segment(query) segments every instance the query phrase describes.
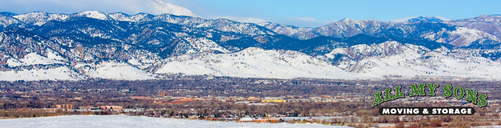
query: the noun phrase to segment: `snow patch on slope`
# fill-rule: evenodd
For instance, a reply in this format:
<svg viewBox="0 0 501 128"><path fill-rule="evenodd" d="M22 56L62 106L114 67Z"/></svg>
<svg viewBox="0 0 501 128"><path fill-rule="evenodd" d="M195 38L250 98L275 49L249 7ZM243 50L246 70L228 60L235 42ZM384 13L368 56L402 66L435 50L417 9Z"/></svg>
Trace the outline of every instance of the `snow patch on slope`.
<svg viewBox="0 0 501 128"><path fill-rule="evenodd" d="M186 37L185 40L187 40L191 45L191 46L199 51L219 51L225 53L229 53L230 51L220 46L216 43L213 41L206 38L198 38Z"/></svg>
<svg viewBox="0 0 501 128"><path fill-rule="evenodd" d="M67 19L69 16L65 14L50 14L46 12L32 12L34 13L19 14L21 15L12 16L15 18L28 24L36 25L40 26L44 24L48 21L53 20L61 21Z"/></svg>
<svg viewBox="0 0 501 128"><path fill-rule="evenodd" d="M78 16L84 16L90 18L98 19L103 20L107 20L109 19L107 14L102 12L96 11L86 11L76 14Z"/></svg>
<svg viewBox="0 0 501 128"><path fill-rule="evenodd" d="M448 43L458 47L463 46L468 46L473 42L477 41L478 40L481 44L486 40L491 40L499 42L501 42L501 40L495 36L485 32L473 29L469 29L464 27L459 27L454 31L447 31L444 29L437 33L430 33L422 35L423 38L434 40L437 42L444 43Z"/></svg>
<svg viewBox="0 0 501 128"><path fill-rule="evenodd" d="M26 55L23 59L17 60L16 60L12 58L8 60L8 65L11 67L20 66L25 65L25 66L29 65L46 64L51 64L60 63L62 64L64 62L61 62L62 58L59 56L55 55L55 53L53 53L49 52L49 58L42 56L36 53L30 53Z"/></svg>
<svg viewBox="0 0 501 128"><path fill-rule="evenodd" d="M154 78L151 74L134 67L125 63L109 62L103 62L102 64L96 65L91 68L87 66L81 65L87 70L88 74L92 77L102 78L109 79L114 79L135 80L139 80L154 79Z"/></svg>
<svg viewBox="0 0 501 128"><path fill-rule="evenodd" d="M9 26L10 25L21 24L21 22L19 20L8 16L0 15L0 26L5 27Z"/></svg>
<svg viewBox="0 0 501 128"><path fill-rule="evenodd" d="M435 77L444 76L467 77L475 78L496 79L501 78L501 64L491 60L481 57L464 55L468 53L461 53L461 51L447 52L443 52L445 49L438 49L434 51L429 51L425 53L419 53L417 48L405 48L402 53L385 56L378 56L368 57L356 62L345 62L337 67L347 67L344 69L354 72L361 73L372 76L395 75L399 75L408 77L412 77L417 75L432 76L437 76ZM405 46L414 46L409 44L408 44Z"/></svg>
<svg viewBox="0 0 501 128"><path fill-rule="evenodd" d="M274 50L265 50L258 48L248 48L239 52L230 54L213 54L185 55L177 57L173 57L166 59L167 63L155 73L182 73L196 75L207 74L219 76L253 77L278 78L296 78L300 77L323 78L348 79L367 78L362 74L346 72L328 63L299 52L294 51Z"/></svg>

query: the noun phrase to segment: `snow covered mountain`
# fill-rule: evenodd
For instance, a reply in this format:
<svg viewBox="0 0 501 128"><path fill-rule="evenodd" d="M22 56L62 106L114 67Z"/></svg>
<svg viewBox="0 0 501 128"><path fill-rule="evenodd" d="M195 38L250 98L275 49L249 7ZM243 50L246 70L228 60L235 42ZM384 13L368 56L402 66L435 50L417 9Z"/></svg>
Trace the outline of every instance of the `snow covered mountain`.
<svg viewBox="0 0 501 128"><path fill-rule="evenodd" d="M485 45L492 45L489 47L494 47L498 48L501 43L501 32L499 28L501 24L501 15L495 15L487 16L483 15L475 18L452 21L443 21L442 19L434 17L419 17L410 19L406 22L388 22L372 20L353 20L348 18L335 22L330 23L327 25L316 28L300 28L270 23L262 23L261 25L279 34L286 35L300 39L309 39L321 36L325 36L339 38L348 38L356 35L363 34L378 37L390 38L395 40L402 41L408 39L428 40L443 43L445 43L460 47L467 47L482 48L476 44Z"/></svg>
<svg viewBox="0 0 501 128"><path fill-rule="evenodd" d="M425 16L427 17L423 16L419 16L419 17L408 19L407 22L419 22L423 21L428 22L442 22L445 21L441 18L430 16Z"/></svg>
<svg viewBox="0 0 501 128"><path fill-rule="evenodd" d="M422 77L449 78L453 77L468 78L495 79L501 78L501 64L500 35L497 29L488 29L499 26L499 15L481 16L471 19L452 21L441 21L428 17L423 17L411 22L387 22L371 20L358 20L346 19L316 28L302 28L272 23L262 23L258 24L237 22L226 19L206 19L188 16L179 16L170 14L154 15L142 13L134 15L119 13L107 13L96 11L87 11L73 14L56 14L44 12L36 12L24 14L0 13L0 80L39 80L43 79L60 80L76 80L93 78L139 80L146 79L160 79L173 74L228 76L243 77L294 78L366 79L392 77Z"/></svg>

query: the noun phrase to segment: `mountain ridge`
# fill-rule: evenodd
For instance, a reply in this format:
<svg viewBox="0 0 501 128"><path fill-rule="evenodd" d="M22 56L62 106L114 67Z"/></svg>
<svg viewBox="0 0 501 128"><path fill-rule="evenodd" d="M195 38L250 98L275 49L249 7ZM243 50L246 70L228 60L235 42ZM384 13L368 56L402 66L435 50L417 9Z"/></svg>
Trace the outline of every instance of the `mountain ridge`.
<svg viewBox="0 0 501 128"><path fill-rule="evenodd" d="M480 26L493 25L499 27L497 20L498 16L484 16L482 21L470 21L466 22L462 20L434 22L387 22L371 20L357 20L346 19L316 28L303 28L267 22L258 24L238 22L226 19L204 19L199 17L179 16L169 14L155 15L143 13L132 15L121 13L107 13L96 11L86 11L72 14L58 14L43 12L38 12L15 15L0 14L0 25L0 52L0 80L11 80L63 79L74 80L94 78L117 79L160 79L173 74L229 76L244 77L289 78L321 78L364 79L383 78L387 76L402 76L409 78L418 76L475 78L482 79L496 79L501 77L500 61L501 54L499 38L495 35L497 31L486 31L485 27L475 27L475 23ZM485 19L491 19L487 23Z"/></svg>

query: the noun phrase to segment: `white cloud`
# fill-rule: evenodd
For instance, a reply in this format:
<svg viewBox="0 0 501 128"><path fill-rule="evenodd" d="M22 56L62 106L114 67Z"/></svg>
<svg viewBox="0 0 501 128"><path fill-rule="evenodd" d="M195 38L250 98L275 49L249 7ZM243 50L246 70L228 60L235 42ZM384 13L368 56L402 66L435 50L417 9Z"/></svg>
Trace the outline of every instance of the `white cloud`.
<svg viewBox="0 0 501 128"><path fill-rule="evenodd" d="M308 17L287 17L289 18L286 18L282 21L278 21L281 23L286 24L293 25L297 27L318 27L326 24L329 22L323 21L319 21L314 18Z"/></svg>
<svg viewBox="0 0 501 128"><path fill-rule="evenodd" d="M288 20L296 20L303 21L314 22L318 22L315 18L307 17L289 17L285 19Z"/></svg>
<svg viewBox="0 0 501 128"><path fill-rule="evenodd" d="M194 16L198 16L192 12L192 11L182 7L168 3L162 2L164 1L156 0L147 0L148 4L152 5L153 9L152 11L157 14L170 13L170 14L179 15Z"/></svg>

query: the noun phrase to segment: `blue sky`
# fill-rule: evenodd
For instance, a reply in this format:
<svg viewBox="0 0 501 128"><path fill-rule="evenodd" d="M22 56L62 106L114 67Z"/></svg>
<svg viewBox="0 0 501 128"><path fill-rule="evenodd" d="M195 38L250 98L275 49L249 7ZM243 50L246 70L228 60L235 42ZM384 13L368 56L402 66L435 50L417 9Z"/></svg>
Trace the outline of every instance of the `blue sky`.
<svg viewBox="0 0 501 128"><path fill-rule="evenodd" d="M472 1L470 0L417 0L413 1L391 0L382 0L378 1L372 0L2 0L0 7L0 11L7 11L20 14L35 11L45 11L55 13L72 13L90 10L97 10L105 12L124 12L130 14L135 14L141 12L159 14L167 11L157 8L150 8L152 2L170 3L187 9L198 16L211 19L220 18L227 18L239 21L254 22L260 22L265 21L297 26L302 27L316 27L347 18L358 20L368 20L399 21L418 16L436 16L452 20L476 17L480 15L501 14L501 1L497 0Z"/></svg>

